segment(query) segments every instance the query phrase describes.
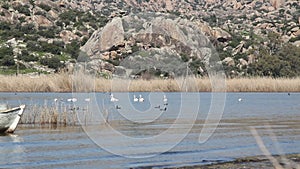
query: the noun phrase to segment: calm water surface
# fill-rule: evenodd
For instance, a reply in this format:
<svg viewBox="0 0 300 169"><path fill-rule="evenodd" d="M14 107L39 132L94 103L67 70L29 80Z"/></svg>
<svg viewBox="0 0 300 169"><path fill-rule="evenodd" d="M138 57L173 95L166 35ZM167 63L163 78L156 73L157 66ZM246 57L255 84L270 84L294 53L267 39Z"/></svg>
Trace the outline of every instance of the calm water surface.
<svg viewBox="0 0 300 169"><path fill-rule="evenodd" d="M113 94L120 99L119 105L121 109L115 109L116 103L109 103L109 93L98 93L94 94L85 94L84 98L88 95L94 99L96 106L110 111L109 119L111 127L127 136L138 138L152 137L165 131L171 126L176 128L175 132L169 133L166 138L156 142L146 142L142 144L123 145L103 124L91 127L91 131L100 131L105 135L103 144L113 149L120 149L138 157L150 155L143 151L137 151L140 149L159 150L185 131L184 128L194 123L189 118L180 120L180 125L172 126L178 116L182 101L187 105L182 111L189 112L200 103L200 107L197 118L190 132L180 143L168 151L157 155L153 153L148 158L128 158L110 153L96 144L83 129L80 125L76 126L59 127L20 125L14 134L0 136L0 168L120 168L129 168L153 166L159 168L199 165L233 160L237 158L258 155L263 155L250 129L254 127L270 153L275 154L283 154L300 153L300 94L296 93L289 95L285 93L227 93L225 107L221 122L212 136L204 143L199 144L198 139L210 106L211 98L211 93L190 94L199 96L200 100L185 98L179 93L167 93L168 103L166 111L159 111L153 108L161 103L153 101L158 99L162 94L142 93L145 99L145 103L134 103L130 102L131 106L126 107L127 102L121 103L124 99L132 98L133 94L137 95L141 93L118 93ZM66 102L67 98L71 98L73 94L67 93L0 93L0 101L13 106L21 103L31 106L37 105L50 107L56 104L62 105L83 107L83 101L77 104ZM132 120L140 121L142 123L133 123L125 120L124 115ZM54 98L58 98L60 103L54 103ZM156 121L150 122L146 121L154 117ZM152 102L148 102L152 97ZM242 97L242 101L237 100Z"/></svg>

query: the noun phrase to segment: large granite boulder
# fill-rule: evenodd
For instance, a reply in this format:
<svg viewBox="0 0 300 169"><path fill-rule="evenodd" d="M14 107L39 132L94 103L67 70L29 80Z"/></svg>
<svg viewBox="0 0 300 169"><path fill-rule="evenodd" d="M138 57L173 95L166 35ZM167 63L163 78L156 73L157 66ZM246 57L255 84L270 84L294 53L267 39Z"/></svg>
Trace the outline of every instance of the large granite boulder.
<svg viewBox="0 0 300 169"><path fill-rule="evenodd" d="M138 74L145 71L159 72L178 75L185 75L187 65L185 62L192 62L196 60L201 60L201 63L208 64L213 50L211 48L210 42L206 36L201 31L198 26L189 20L169 15L158 13L148 13L142 14L130 15L122 17L116 17L104 27L96 31L81 49L90 57L94 59L97 55L103 61L111 63L115 66L121 66L122 69L109 69L114 71L117 70L116 74L123 75L129 70L134 74ZM224 31L219 29L215 29L211 32L218 39L229 39L230 35Z"/></svg>

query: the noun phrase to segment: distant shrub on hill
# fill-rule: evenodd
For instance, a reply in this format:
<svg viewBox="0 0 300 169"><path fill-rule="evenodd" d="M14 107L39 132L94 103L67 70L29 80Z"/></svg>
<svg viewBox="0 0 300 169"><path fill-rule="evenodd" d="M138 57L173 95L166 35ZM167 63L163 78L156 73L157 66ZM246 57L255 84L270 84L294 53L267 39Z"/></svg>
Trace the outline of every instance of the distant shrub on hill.
<svg viewBox="0 0 300 169"><path fill-rule="evenodd" d="M40 61L41 64L50 67L48 68L52 68L56 70L57 71L58 69L63 67L64 65L65 64L61 63L59 58L55 57L50 57L52 58L42 58Z"/></svg>
<svg viewBox="0 0 300 169"><path fill-rule="evenodd" d="M259 54L257 62L254 63L249 65L248 72L250 75L257 76L270 76L275 78L280 77L298 77L300 74L300 48L290 44L285 44L282 48L278 49L279 50L275 53L271 55L269 51L265 49L260 49L260 54Z"/></svg>
<svg viewBox="0 0 300 169"><path fill-rule="evenodd" d="M27 15L25 16L30 16L31 11L30 13L30 7L28 5L24 5L22 6L21 4L20 6L16 6L15 9L16 10L23 14Z"/></svg>
<svg viewBox="0 0 300 169"><path fill-rule="evenodd" d="M3 59L0 59L0 64L3 66L14 66L15 64L13 56L9 56L7 55L1 58Z"/></svg>
<svg viewBox="0 0 300 169"><path fill-rule="evenodd" d="M18 59L25 61L26 62L37 61L40 59L38 57L30 54L29 53L27 50L23 50L21 53L21 54L18 55Z"/></svg>
<svg viewBox="0 0 300 169"><path fill-rule="evenodd" d="M48 12L49 10L50 12L51 8L49 5L42 3L38 5L39 7Z"/></svg>

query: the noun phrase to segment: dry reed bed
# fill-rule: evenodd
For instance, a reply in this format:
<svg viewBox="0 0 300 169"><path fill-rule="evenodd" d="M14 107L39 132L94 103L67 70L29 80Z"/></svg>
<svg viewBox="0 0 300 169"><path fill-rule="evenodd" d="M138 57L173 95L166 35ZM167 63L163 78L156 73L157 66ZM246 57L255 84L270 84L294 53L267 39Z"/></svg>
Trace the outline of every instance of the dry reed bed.
<svg viewBox="0 0 300 169"><path fill-rule="evenodd" d="M262 77L264 78L258 77L254 77L256 78L249 78L229 79L227 81L227 91L232 92L300 92L300 78L275 78L277 79L266 77Z"/></svg>
<svg viewBox="0 0 300 169"><path fill-rule="evenodd" d="M64 74L56 74L52 75L45 75L30 77L32 76L21 76L23 75L16 76L0 76L0 91L5 92L56 92L60 92L71 91L72 89L72 84L71 80L68 75Z"/></svg>
<svg viewBox="0 0 300 169"><path fill-rule="evenodd" d="M211 82L209 78L199 78L190 80L184 79L160 79L146 80L140 79L136 80L114 79L109 80L101 78L95 78L87 76L77 76L65 74L56 74L52 75L43 75L34 77L24 76L0 76L0 91L5 92L70 92L74 91L97 92L104 92L117 91L121 92L130 91L159 91L169 92L184 91L193 91L208 92L212 91ZM300 78L275 78L277 79L266 77L254 77L250 78L246 78L226 79L226 91L229 92L300 92Z"/></svg>
<svg viewBox="0 0 300 169"><path fill-rule="evenodd" d="M60 125L64 126L77 125L79 124L77 113L80 113L84 115L86 119L91 118L90 115L87 110L79 110L75 107L73 107L70 105L59 105L61 106L56 105L50 106L46 106L30 105L26 107L25 112L22 116L20 123L20 124L24 124L45 125L53 125L55 126Z"/></svg>

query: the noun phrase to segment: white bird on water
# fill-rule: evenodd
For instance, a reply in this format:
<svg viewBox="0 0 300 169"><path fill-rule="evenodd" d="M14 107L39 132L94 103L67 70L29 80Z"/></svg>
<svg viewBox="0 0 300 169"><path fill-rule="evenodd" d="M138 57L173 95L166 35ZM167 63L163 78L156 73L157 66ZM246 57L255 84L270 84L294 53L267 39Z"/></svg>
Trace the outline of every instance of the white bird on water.
<svg viewBox="0 0 300 169"><path fill-rule="evenodd" d="M142 95L139 95L139 102L144 102L144 97L143 99Z"/></svg>
<svg viewBox="0 0 300 169"><path fill-rule="evenodd" d="M75 98L70 98L66 100L69 102L76 102L78 100Z"/></svg>
<svg viewBox="0 0 300 169"><path fill-rule="evenodd" d="M133 101L136 102L140 101L139 100L136 96L137 95L132 96L134 97Z"/></svg>
<svg viewBox="0 0 300 169"><path fill-rule="evenodd" d="M110 101L112 102L116 102L120 100L116 98L115 98L112 93L110 96Z"/></svg>
<svg viewBox="0 0 300 169"><path fill-rule="evenodd" d="M163 97L163 102L165 102L165 104L168 100L165 94Z"/></svg>
<svg viewBox="0 0 300 169"><path fill-rule="evenodd" d="M240 102L244 99L241 98L239 98L238 101Z"/></svg>

